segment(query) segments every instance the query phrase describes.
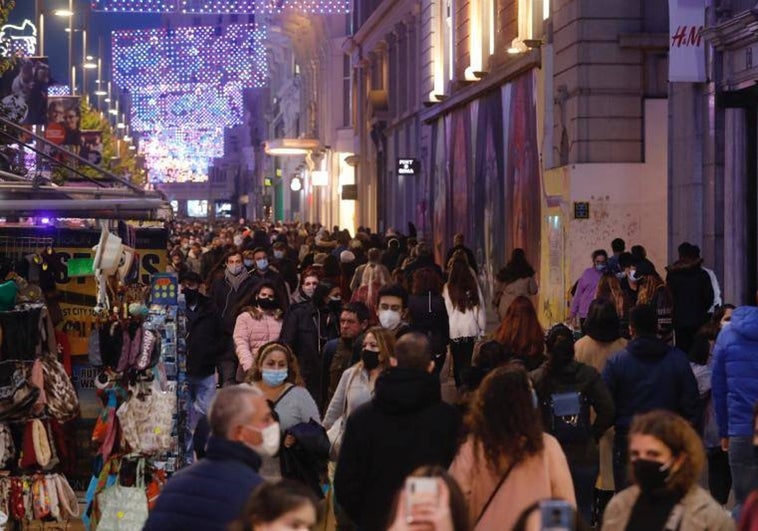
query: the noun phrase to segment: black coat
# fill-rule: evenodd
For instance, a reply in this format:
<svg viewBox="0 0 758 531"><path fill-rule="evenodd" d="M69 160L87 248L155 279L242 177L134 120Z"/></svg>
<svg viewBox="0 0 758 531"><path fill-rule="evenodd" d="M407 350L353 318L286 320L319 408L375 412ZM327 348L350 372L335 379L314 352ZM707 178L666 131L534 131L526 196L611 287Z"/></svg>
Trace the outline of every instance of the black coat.
<svg viewBox="0 0 758 531"><path fill-rule="evenodd" d="M668 273L666 279L666 283L673 297L673 324L675 328L684 327L697 328L703 325L708 319L708 312L713 303L714 295L711 279L707 272L702 269L702 260L686 261L681 260L667 267Z"/></svg>
<svg viewBox="0 0 758 531"><path fill-rule="evenodd" d="M422 295L411 295L408 300L408 307L412 329L425 334L429 339L432 352L436 355L445 353L449 340L449 321L444 300L440 294L434 294L430 293Z"/></svg>
<svg viewBox="0 0 758 531"><path fill-rule="evenodd" d="M255 452L241 443L210 437L204 458L192 465L177 472L167 483L157 501L155 508L151 511L143 531L185 531L190 530L217 531L225 531L231 522L237 519L252 491L264 481L258 473L261 465L261 458Z"/></svg>
<svg viewBox="0 0 758 531"><path fill-rule="evenodd" d="M187 372L188 376L204 377L214 374L217 359L223 352L225 333L217 311L211 300L203 295L199 295L197 308L193 311L187 308L187 334L186 338L187 360Z"/></svg>
<svg viewBox="0 0 758 531"><path fill-rule="evenodd" d="M589 464L597 464L599 459L598 441L607 430L613 426L615 410L613 400L608 389L597 370L593 367L573 360L566 366L554 372L549 372L548 367L544 365L530 374L534 384L538 397L546 431L549 431L553 414L550 405L551 394L574 391L580 392L587 400L596 414L595 420L591 427L591 435L584 443L561 444L569 462L576 465Z"/></svg>
<svg viewBox="0 0 758 531"><path fill-rule="evenodd" d="M384 530L394 497L409 474L421 465L437 465L447 468L455 457L461 422L460 415L454 407L441 402L439 377L419 370L391 368L381 374L376 382L374 399L359 408L348 417L336 472L334 485L337 501L361 530Z"/></svg>
<svg viewBox="0 0 758 531"><path fill-rule="evenodd" d="M279 308L285 313L289 306L289 295L283 277L279 271L272 266L270 266L264 271L253 269L248 272L253 284L249 292L255 292L262 283L266 283L271 284L274 288Z"/></svg>
<svg viewBox="0 0 758 531"><path fill-rule="evenodd" d="M231 338L236 324L236 319L242 302L247 299L255 285L253 279L248 275L235 292L225 278L221 278L215 281L211 287L209 295L217 309L224 325L224 329L230 339Z"/></svg>
<svg viewBox="0 0 758 531"><path fill-rule="evenodd" d="M296 440L296 444L289 448L282 446L280 453L281 475L286 478L297 480L310 487L319 498L323 498L323 492L321 488L321 479L325 474L331 445L325 430L317 421L312 419L306 423L300 423L286 430L285 434L291 434Z"/></svg>
<svg viewBox="0 0 758 531"><path fill-rule="evenodd" d="M325 386L322 356L322 349L328 340L338 337L338 323L333 320L330 312L326 308L318 309L310 300L290 306L285 314L279 340L291 347L298 360L301 374L306 383L306 387L319 408L323 408L324 390Z"/></svg>

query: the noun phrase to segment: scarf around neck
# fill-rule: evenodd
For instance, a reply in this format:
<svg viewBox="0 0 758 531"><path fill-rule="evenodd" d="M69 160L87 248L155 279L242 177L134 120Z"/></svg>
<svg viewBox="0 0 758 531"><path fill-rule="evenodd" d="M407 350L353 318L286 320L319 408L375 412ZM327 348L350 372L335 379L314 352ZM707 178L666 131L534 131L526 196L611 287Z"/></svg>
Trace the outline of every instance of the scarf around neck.
<svg viewBox="0 0 758 531"><path fill-rule="evenodd" d="M240 286L248 276L250 274L243 268L242 272L236 276L230 273L228 269L225 272L225 278L231 287L234 292L238 291Z"/></svg>

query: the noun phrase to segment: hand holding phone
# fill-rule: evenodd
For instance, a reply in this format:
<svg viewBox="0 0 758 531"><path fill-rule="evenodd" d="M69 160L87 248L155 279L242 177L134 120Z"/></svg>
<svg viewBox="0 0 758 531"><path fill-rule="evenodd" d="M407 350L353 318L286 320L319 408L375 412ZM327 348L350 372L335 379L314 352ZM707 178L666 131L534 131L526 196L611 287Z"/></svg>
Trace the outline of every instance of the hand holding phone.
<svg viewBox="0 0 758 531"><path fill-rule="evenodd" d="M400 494L399 506L389 531L454 531L450 509L450 494L446 484L439 478L424 478L412 477L407 479L404 489Z"/></svg>

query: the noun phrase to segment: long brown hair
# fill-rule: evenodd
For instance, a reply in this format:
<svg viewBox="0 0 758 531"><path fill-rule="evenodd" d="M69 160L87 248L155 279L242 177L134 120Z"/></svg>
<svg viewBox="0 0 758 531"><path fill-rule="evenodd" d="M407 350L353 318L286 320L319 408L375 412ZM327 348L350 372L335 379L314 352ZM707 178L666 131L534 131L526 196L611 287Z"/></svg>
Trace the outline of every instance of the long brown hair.
<svg viewBox="0 0 758 531"><path fill-rule="evenodd" d="M493 338L504 346L509 354L520 356L540 356L544 351L544 332L539 322L534 307L529 299L523 295L515 298L507 310L499 327L495 332Z"/></svg>
<svg viewBox="0 0 758 531"><path fill-rule="evenodd" d="M598 283L595 296L596 300L600 298L610 300L615 306L618 316L620 317L626 314L625 309L625 297L619 281L613 274L603 274Z"/></svg>
<svg viewBox="0 0 758 531"><path fill-rule="evenodd" d="M630 438L636 434L652 436L657 439L670 449L675 459L684 456L684 461L677 470L671 472L670 480L666 484L666 489L684 495L696 484L705 465L705 455L702 440L689 423L675 413L664 410L654 410L634 417L630 430ZM630 477L634 478L633 469L630 464L631 473Z"/></svg>
<svg viewBox="0 0 758 531"><path fill-rule="evenodd" d="M373 335L377 342L379 349L379 367L386 369L389 365L389 358L393 356L395 343L396 340L394 332L391 331L380 326L370 327L364 334L364 339L369 333ZM363 368L363 362L360 361L356 364Z"/></svg>
<svg viewBox="0 0 758 531"><path fill-rule="evenodd" d="M532 391L526 371L514 365L507 365L493 370L485 377L473 398L466 421L469 432L473 438L475 459L479 459L481 447L488 467L494 474L500 474L508 464L521 462L525 459L542 451L544 447L543 436L543 429L540 416L535 410L532 400Z"/></svg>
<svg viewBox="0 0 758 531"><path fill-rule="evenodd" d="M262 367L266 357L272 353L279 351L286 354L288 372L286 382L299 386L305 386L304 380L302 379L297 359L290 347L286 344L275 341L271 341L261 346L258 352L258 355L255 362L250 370L246 379L248 383L256 383L262 381Z"/></svg>
<svg viewBox="0 0 758 531"><path fill-rule="evenodd" d="M656 273L647 274L640 284L638 296L638 304L642 305L646 304L650 304L654 305L656 303L655 299L658 291L661 287L665 288L665 284L662 278Z"/></svg>
<svg viewBox="0 0 758 531"><path fill-rule="evenodd" d="M450 269L447 285L448 295L454 307L458 309L462 312L472 309L480 304L477 281L466 259L458 257L466 255L460 251L455 253L451 261L449 271Z"/></svg>

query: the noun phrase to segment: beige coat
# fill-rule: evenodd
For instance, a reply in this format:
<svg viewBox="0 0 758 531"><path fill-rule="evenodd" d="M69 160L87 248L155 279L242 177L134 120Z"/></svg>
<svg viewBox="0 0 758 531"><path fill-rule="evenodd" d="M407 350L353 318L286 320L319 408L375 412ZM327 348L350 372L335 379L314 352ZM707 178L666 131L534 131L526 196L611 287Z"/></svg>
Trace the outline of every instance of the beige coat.
<svg viewBox="0 0 758 531"><path fill-rule="evenodd" d="M575 343L575 357L577 361L594 367L601 374L608 358L613 354L625 348L627 343L627 339L621 338L609 343L598 341L588 336L584 336ZM596 487L601 490L614 491L615 487L613 472L613 442L615 431L612 427L599 440L599 449L600 471Z"/></svg>
<svg viewBox="0 0 758 531"><path fill-rule="evenodd" d="M684 531L731 531L735 529L735 523L729 515L705 490L696 485L689 492L680 502L683 507L683 516L678 528ZM635 485L617 494L609 503L604 514L602 531L615 531L625 529L635 504L640 493L640 489Z"/></svg>
<svg viewBox="0 0 758 531"><path fill-rule="evenodd" d="M541 454L528 458L514 467L496 494L486 512L475 528L474 525L485 504L501 479L501 475L494 474L487 465L481 445L479 449L479 458L475 459L473 440L470 436L461 447L450 468L450 472L461 487L469 509L469 520L473 531L508 530L512 528L523 510L540 500L550 498L565 499L575 506L575 495L572 480L566 458L557 440L549 434L543 434L544 449Z"/></svg>
<svg viewBox="0 0 758 531"><path fill-rule="evenodd" d="M534 277L525 277L504 285L497 280L494 297L494 301L499 299L496 309L501 322L513 300L520 296L528 296L536 295L538 291L538 287Z"/></svg>

